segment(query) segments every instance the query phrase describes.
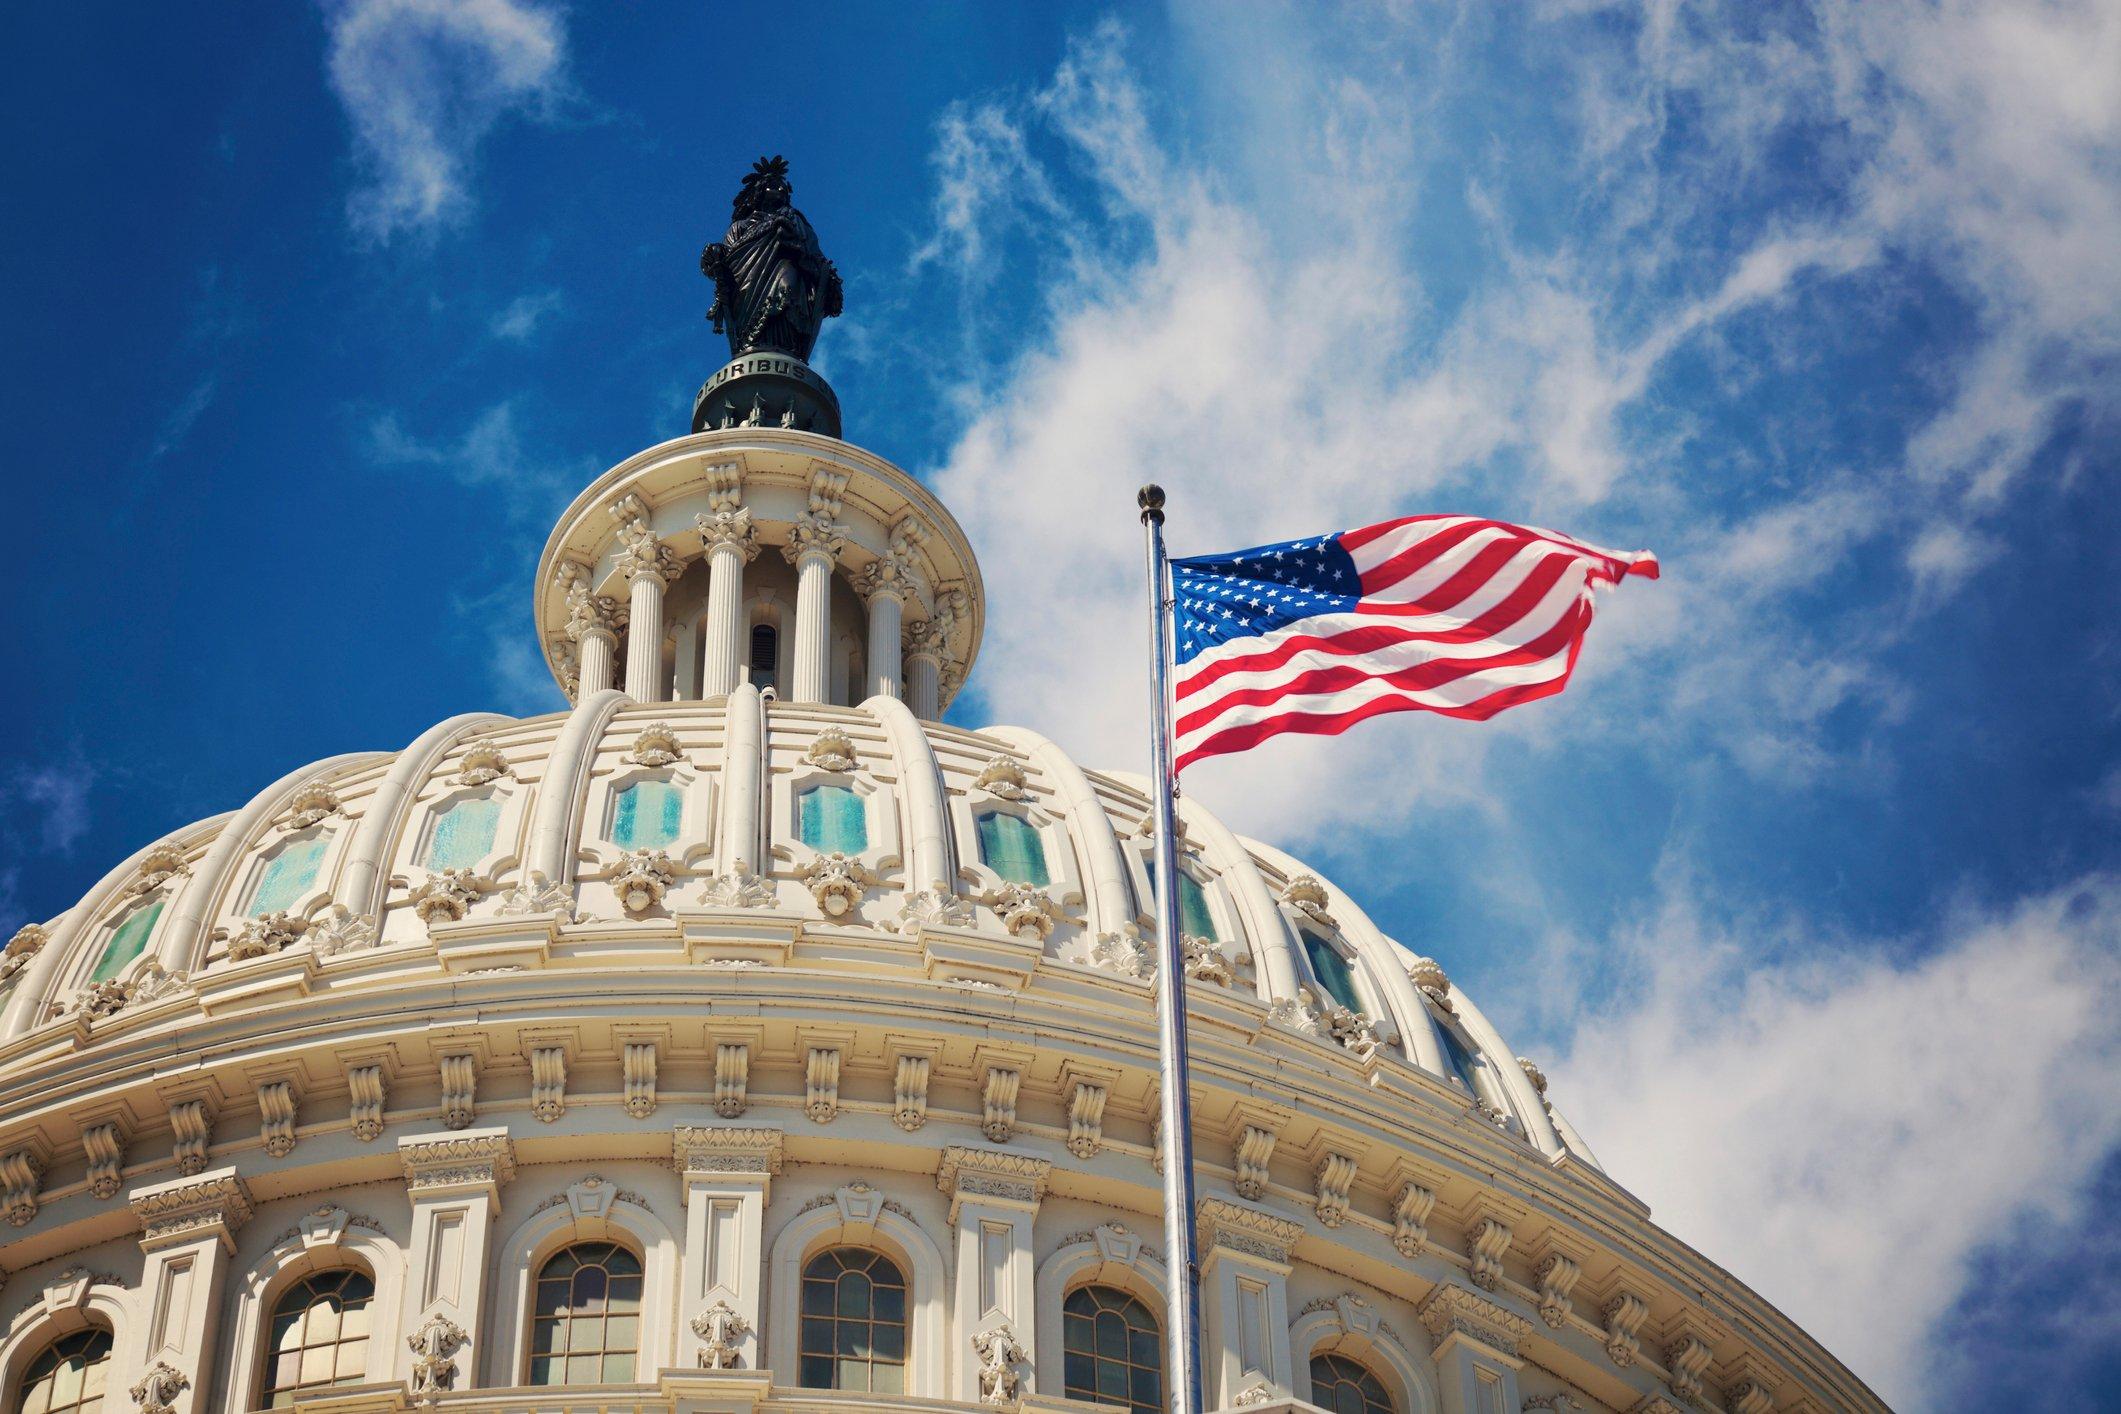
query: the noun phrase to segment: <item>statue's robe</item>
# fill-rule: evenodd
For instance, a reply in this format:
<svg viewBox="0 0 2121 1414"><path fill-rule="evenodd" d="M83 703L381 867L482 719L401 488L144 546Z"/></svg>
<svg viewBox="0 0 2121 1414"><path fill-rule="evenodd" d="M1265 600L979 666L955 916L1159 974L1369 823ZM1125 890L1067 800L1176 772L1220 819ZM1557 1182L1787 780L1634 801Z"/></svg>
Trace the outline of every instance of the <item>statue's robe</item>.
<svg viewBox="0 0 2121 1414"><path fill-rule="evenodd" d="M761 350L776 350L807 359L824 318L832 313L827 285L834 279L810 224L797 210L787 207L752 215L732 227L725 242L723 261L729 281L724 314L734 356Z"/></svg>

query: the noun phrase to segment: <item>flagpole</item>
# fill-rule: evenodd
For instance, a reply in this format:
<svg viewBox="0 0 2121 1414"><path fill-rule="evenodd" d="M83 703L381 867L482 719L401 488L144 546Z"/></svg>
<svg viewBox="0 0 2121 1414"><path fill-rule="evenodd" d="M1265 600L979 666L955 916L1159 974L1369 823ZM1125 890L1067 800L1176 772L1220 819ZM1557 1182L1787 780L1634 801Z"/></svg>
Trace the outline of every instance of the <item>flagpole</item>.
<svg viewBox="0 0 2121 1414"><path fill-rule="evenodd" d="M1152 787L1155 811L1156 913L1159 962L1156 987L1161 1094L1159 1153L1162 1165L1165 1240L1169 1258L1166 1271L1166 1337L1169 1407L1176 1414L1201 1414L1204 1407L1200 1351L1199 1290L1183 946L1179 928L1169 696L1170 631L1167 559L1162 534L1165 492L1153 483L1140 489L1137 499L1144 528L1152 615Z"/></svg>

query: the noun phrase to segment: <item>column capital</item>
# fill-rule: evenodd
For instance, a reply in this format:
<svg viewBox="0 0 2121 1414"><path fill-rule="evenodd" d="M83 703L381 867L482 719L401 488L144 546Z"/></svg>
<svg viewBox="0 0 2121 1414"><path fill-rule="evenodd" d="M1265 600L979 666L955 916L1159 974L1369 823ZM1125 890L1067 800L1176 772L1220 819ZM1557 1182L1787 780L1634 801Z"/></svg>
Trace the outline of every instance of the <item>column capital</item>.
<svg viewBox="0 0 2121 1414"><path fill-rule="evenodd" d="M484 1190L497 1196L499 1187L513 1179L516 1166L512 1141L506 1128L494 1127L405 1136L399 1140L399 1154L407 1186L415 1198L469 1190Z"/></svg>
<svg viewBox="0 0 2121 1414"><path fill-rule="evenodd" d="M1222 1250L1287 1268L1294 1243L1305 1231L1303 1224L1227 1199L1212 1196L1199 1200L1197 1211L1200 1246L1205 1250Z"/></svg>
<svg viewBox="0 0 2121 1414"><path fill-rule="evenodd" d="M734 506L711 514L696 515L696 524L704 552L711 557L718 550L733 550L747 563L759 554L756 530L748 507Z"/></svg>
<svg viewBox="0 0 2121 1414"><path fill-rule="evenodd" d="M763 1184L782 1171L785 1138L782 1130L776 1128L678 1125L672 1133L673 1160L680 1173L688 1180L696 1176L739 1177Z"/></svg>
<svg viewBox="0 0 2121 1414"><path fill-rule="evenodd" d="M1438 1358L1442 1357L1441 1345L1454 1336L1482 1346L1499 1357L1515 1361L1521 1344L1533 1334L1531 1321L1505 1308L1481 1292L1449 1282L1439 1283L1417 1309L1417 1316L1439 1345Z"/></svg>
<svg viewBox="0 0 2121 1414"><path fill-rule="evenodd" d="M904 651L907 659L926 658L940 665L946 655L946 630L931 620L917 620L906 626Z"/></svg>
<svg viewBox="0 0 2121 1414"><path fill-rule="evenodd" d="M626 543L620 554L619 569L631 582L650 577L663 586L674 581L682 571L682 564L672 550L646 533L645 528L642 536Z"/></svg>
<svg viewBox="0 0 2121 1414"><path fill-rule="evenodd" d="M579 581L569 590L568 599L569 612L566 629L568 637L578 644L591 635L600 635L616 643L616 628L624 617L616 600L610 596L596 595L590 592L586 581Z"/></svg>
<svg viewBox="0 0 2121 1414"><path fill-rule="evenodd" d="M952 1200L952 1222L956 1221L957 1210L964 1201L973 1200L1034 1209L1043 1197L1052 1166L1051 1161L1006 1152L955 1145L945 1148L937 1173L937 1187Z"/></svg>
<svg viewBox="0 0 2121 1414"><path fill-rule="evenodd" d="M836 561L842 549L845 528L821 513L813 512L799 517L790 527L789 540L782 548L783 555L790 563L798 566L811 555L821 556L829 563Z"/></svg>
<svg viewBox="0 0 2121 1414"><path fill-rule="evenodd" d="M909 559L896 554L888 554L873 561L853 577L853 589L866 604L881 596L892 598L902 603L914 597L912 564Z"/></svg>
<svg viewBox="0 0 2121 1414"><path fill-rule="evenodd" d="M146 1251L214 1236L232 1253L234 1233L249 1219L254 1206L247 1185L233 1167L132 1190L127 1199L141 1226L141 1245Z"/></svg>

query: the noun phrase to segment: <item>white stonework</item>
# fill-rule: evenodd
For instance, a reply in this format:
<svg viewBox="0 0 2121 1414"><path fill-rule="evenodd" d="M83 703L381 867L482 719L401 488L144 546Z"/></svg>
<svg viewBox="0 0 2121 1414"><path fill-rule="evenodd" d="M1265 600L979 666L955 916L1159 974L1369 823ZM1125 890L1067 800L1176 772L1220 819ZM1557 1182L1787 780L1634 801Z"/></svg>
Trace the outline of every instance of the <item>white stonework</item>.
<svg viewBox="0 0 2121 1414"><path fill-rule="evenodd" d="M370 1338L330 1410L852 1411L800 1393L804 1270L834 1247L879 1254L906 1285L902 1410L1069 1409L1063 1306L1088 1284L1163 1307L1156 1121L1155 951L1137 777L1088 769L1020 727L970 731L935 720L978 652L985 598L970 544L942 505L911 476L851 444L788 429L740 428L666 441L600 476L565 513L537 568L537 634L575 705L524 721L478 712L436 725L401 751L348 755L296 769L235 811L151 842L61 915L24 928L0 955L0 1197L8 1305L0 1309L0 1409L53 1341L89 1326L111 1332L106 1407L231 1414L260 1406L277 1305L310 1278L353 1268L371 1283ZM1299 1410L1328 1355L1368 1370L1403 1414L1527 1407L1881 1410L1878 1399L1775 1309L1654 1223L1553 1114L1540 1069L1523 1063L1438 963L1380 933L1346 889L1185 801L1182 849L1215 934L1186 938L1209 1406ZM576 1244L622 1248L643 1283L624 1392L519 1390L534 1374L539 1271ZM310 837L328 841L295 902L254 915L249 898L275 852ZM1043 883L1003 877L981 851L983 818L1018 818L1043 855ZM1360 1009L1325 1004L1298 932L1328 933L1356 977ZM1494 1082L1471 1109L1440 1027ZM152 933L97 976L127 917L155 907ZM804 792L830 787L839 803L829 839L805 823ZM619 793L648 781L673 804L620 822ZM772 671L751 669L752 627L779 628Z"/></svg>

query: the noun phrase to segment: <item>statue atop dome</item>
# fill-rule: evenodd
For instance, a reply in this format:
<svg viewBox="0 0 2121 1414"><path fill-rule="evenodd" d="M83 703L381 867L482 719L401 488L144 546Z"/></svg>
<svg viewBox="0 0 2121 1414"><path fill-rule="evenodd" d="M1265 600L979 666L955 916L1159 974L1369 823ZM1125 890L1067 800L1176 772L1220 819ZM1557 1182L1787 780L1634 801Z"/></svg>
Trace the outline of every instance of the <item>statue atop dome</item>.
<svg viewBox="0 0 2121 1414"><path fill-rule="evenodd" d="M793 206L786 159L776 156L757 160L734 199L731 223L722 241L706 245L701 257L701 272L715 284L715 299L709 313L716 332L727 334L732 358L759 351L782 352L807 361L824 319L842 313L842 284L834 265L823 253L810 222Z"/></svg>
<svg viewBox="0 0 2121 1414"><path fill-rule="evenodd" d="M824 320L842 313L842 284L835 266L824 254L811 224L793 204L786 159L778 155L759 159L742 179L725 236L705 247L700 262L702 273L714 283L715 296L708 315L716 332L727 336L732 361L705 384L695 406L694 431L770 425L840 435L837 398L807 363Z"/></svg>

